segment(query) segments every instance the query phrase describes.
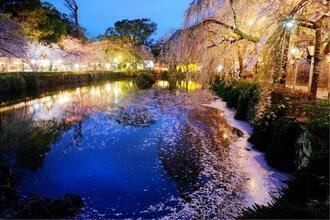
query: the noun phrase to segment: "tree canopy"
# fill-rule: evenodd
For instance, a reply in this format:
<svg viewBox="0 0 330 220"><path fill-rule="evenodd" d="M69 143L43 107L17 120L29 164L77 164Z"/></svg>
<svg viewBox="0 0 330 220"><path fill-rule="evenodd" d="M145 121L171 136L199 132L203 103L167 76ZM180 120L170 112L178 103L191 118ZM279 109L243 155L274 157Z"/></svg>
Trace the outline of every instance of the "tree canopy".
<svg viewBox="0 0 330 220"><path fill-rule="evenodd" d="M136 46L149 45L150 45L150 37L156 32L157 28L157 24L150 20L151 19L142 18L144 19L127 20L127 19L116 22L113 27L108 28L105 33L106 34L102 37L108 38L117 37L123 37L129 39L130 43L131 43Z"/></svg>
<svg viewBox="0 0 330 220"><path fill-rule="evenodd" d="M6 14L12 18L17 20L23 29L24 34L31 40L43 42L48 43L58 42L62 36L75 34L75 26L73 22L69 19L67 15L60 12L52 5L49 3L44 3L39 0L0 0L0 13Z"/></svg>
<svg viewBox="0 0 330 220"><path fill-rule="evenodd" d="M8 56L23 57L25 52L24 49L28 43L22 33L21 27L14 21L6 16L0 14L0 56L4 55Z"/></svg>

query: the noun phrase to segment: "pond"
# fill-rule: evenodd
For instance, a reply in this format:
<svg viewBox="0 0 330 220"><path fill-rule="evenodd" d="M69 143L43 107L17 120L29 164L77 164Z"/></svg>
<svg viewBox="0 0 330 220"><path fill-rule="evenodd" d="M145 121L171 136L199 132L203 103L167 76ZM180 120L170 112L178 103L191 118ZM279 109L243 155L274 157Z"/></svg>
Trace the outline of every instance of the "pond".
<svg viewBox="0 0 330 220"><path fill-rule="evenodd" d="M69 193L80 195L84 200L85 206L80 218L163 218L167 219L180 218L220 217L233 218L241 208L246 206L246 177L240 170L230 147L239 137L239 132L227 124L222 111L211 107L201 106L214 100L214 95L197 83L190 81L181 81L177 82L159 81L150 90L139 90L132 80L124 80L103 83L62 91L6 107L0 108L2 132L0 139L7 163L15 170L19 178L17 183L21 196L26 197L34 193L51 198L57 198Z"/></svg>

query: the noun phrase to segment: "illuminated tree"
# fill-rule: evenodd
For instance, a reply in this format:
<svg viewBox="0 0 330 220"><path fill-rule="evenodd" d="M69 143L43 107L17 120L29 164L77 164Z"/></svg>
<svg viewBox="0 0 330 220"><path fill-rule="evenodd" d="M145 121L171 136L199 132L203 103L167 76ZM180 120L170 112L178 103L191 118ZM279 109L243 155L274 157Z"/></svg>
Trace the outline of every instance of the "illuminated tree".
<svg viewBox="0 0 330 220"><path fill-rule="evenodd" d="M25 48L27 44L27 41L22 34L22 30L18 24L14 21L8 17L3 15L0 15L0 55L19 57L19 58L24 57L25 53Z"/></svg>
<svg viewBox="0 0 330 220"><path fill-rule="evenodd" d="M297 44L299 39L310 38L310 33L301 31L301 19L310 21L312 17L326 14L329 10L323 9L329 6L329 1L305 0L293 0L287 1L277 0L273 1L269 0L264 1L260 0L243 0L239 1L227 0L197 0L192 2L185 14L184 29L178 31L168 40L163 49L161 56L163 61L171 65L195 62L199 63L203 68L201 74L204 79L208 78L219 69L223 72L225 72L232 76L253 75L253 77L270 81L273 75L274 82L285 86L286 82L287 70L289 58L289 49L293 44ZM320 28L325 32L324 27Z"/></svg>
<svg viewBox="0 0 330 220"><path fill-rule="evenodd" d="M125 37L129 39L130 43L136 46L149 45L150 41L149 43L150 38L154 33L157 29L157 24L153 22L149 19L141 19L129 20L125 19L127 20L122 20L115 23L114 26L107 29L104 36L106 37L106 36L110 37L110 39L114 36L121 37Z"/></svg>

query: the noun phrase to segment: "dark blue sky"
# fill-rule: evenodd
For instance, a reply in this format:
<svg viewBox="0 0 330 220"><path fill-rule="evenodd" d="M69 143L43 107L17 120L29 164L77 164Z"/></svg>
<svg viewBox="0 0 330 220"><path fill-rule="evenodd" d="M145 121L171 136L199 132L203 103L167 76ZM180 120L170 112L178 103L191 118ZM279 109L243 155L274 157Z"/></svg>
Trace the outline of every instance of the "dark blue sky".
<svg viewBox="0 0 330 220"><path fill-rule="evenodd" d="M162 36L170 28L180 28L182 24L184 11L187 9L189 4L192 0L78 0L80 8L80 24L87 29L89 37L94 37L104 33L107 28L111 26L117 21L123 19L149 18L158 24L158 30L154 38L157 39ZM46 0L56 6L59 10L66 13L67 11L64 5L64 0Z"/></svg>

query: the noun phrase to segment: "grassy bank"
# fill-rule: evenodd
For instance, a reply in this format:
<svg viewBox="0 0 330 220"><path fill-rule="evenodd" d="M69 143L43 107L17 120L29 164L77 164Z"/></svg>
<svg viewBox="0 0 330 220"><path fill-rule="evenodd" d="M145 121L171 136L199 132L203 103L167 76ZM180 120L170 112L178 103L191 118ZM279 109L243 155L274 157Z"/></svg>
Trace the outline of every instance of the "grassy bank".
<svg viewBox="0 0 330 220"><path fill-rule="evenodd" d="M256 83L245 81L229 81L217 80L214 85L214 91L227 102L228 106L237 109L236 119L247 120L253 125L254 131L250 140L257 149L264 152L267 162L273 167L281 171L292 172L295 174L293 179L288 182L289 188L283 191L283 196L279 199L274 199L273 203L266 207L262 206L256 206L252 209L245 211L241 216L245 218L329 218L329 212L329 101L316 101L310 102L307 95L280 88L266 89Z"/></svg>
<svg viewBox="0 0 330 220"><path fill-rule="evenodd" d="M73 73L51 72L40 72L34 73L10 73L0 74L0 92L15 92L30 91L46 90L67 85L77 85L104 80L118 79L124 77L135 76L136 74L140 74L139 72L135 73L111 72L91 72Z"/></svg>

